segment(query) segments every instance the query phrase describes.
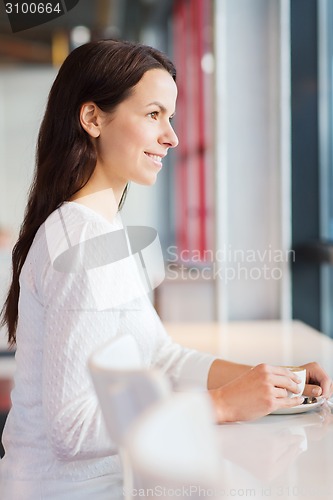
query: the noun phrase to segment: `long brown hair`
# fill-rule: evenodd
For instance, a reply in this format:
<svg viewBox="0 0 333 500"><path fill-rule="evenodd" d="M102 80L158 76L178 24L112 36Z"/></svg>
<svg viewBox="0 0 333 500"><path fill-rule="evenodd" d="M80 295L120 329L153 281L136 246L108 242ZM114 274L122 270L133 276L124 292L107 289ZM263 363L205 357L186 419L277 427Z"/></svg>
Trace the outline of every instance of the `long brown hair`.
<svg viewBox="0 0 333 500"><path fill-rule="evenodd" d="M58 208L63 202L68 200L88 182L95 168L97 159L95 148L88 135L81 126L79 118L80 108L86 102L93 100L102 111L110 113L129 96L146 71L156 68L165 69L175 80L176 72L172 62L161 52L151 47L135 43L111 40L104 40L89 43L81 46L69 54L60 69L51 89L44 117L40 129L37 144L35 175L30 189L24 220L12 255L12 280L6 301L1 312L1 324L8 327L8 341L10 345L15 344L18 315L18 303L20 290L19 277L21 270L38 229L52 212ZM127 191L127 186L119 204L122 205Z"/></svg>

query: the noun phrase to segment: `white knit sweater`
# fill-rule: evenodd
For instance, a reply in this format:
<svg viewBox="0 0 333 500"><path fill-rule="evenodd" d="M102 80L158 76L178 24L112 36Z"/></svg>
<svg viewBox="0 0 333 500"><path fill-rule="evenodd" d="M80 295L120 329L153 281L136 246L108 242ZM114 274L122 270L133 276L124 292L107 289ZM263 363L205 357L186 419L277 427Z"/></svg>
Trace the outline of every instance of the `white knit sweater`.
<svg viewBox="0 0 333 500"><path fill-rule="evenodd" d="M137 280L133 278L131 264L125 260L82 270L82 262L70 261L74 273L60 267L67 265L56 258L70 248L89 240L98 242L98 236L123 228L119 215L112 224L89 208L74 202L68 202L53 213L38 231L21 272L15 384L12 394L12 404L3 435L6 456L0 463L0 478L33 481L57 480L82 481L103 476L118 468L115 446L110 442L87 368L87 361L91 353L117 334L128 333L134 336L139 346L144 366L159 368L169 376L175 389L190 384L202 388L206 387L208 372L214 357L184 348L172 342L166 332L147 295L139 293ZM99 249L97 242L94 250L98 255Z"/></svg>

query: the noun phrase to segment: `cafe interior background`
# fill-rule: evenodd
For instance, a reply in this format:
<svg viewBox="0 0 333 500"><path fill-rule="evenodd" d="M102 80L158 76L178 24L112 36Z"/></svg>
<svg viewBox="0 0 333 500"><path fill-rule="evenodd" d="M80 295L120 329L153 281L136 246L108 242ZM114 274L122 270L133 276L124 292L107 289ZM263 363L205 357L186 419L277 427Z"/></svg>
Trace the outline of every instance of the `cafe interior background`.
<svg viewBox="0 0 333 500"><path fill-rule="evenodd" d="M139 41L167 52L176 64L179 93L175 126L180 142L179 148L171 152L154 188L132 185L123 213L125 224L150 226L157 229L164 255L166 276L162 284L154 290L152 299L163 321L196 323L259 320L300 320L333 338L333 246L333 172L332 157L333 135L332 76L333 42L332 38L333 6L330 0L82 0L68 13L46 24L13 34L2 3L0 7L0 299L4 299L10 271L10 252L22 220L34 164L35 142L49 89L59 66L70 50L91 39L120 38ZM0 344L0 366L12 353L8 353L3 329ZM8 409L1 407L3 421Z"/></svg>

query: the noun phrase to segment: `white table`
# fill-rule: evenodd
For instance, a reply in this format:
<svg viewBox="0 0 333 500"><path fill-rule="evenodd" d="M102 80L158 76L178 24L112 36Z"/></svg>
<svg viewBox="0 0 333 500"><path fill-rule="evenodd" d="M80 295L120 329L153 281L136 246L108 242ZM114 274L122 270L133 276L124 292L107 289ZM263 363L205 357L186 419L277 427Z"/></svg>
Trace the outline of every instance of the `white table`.
<svg viewBox="0 0 333 500"><path fill-rule="evenodd" d="M221 454L221 485L218 498L244 498L333 500L333 417L329 407L326 403L321 409L302 414L284 415L270 415L252 422L225 424L216 427L218 443ZM238 322L226 324L209 324L167 323L166 327L171 336L178 342L186 346L214 353L223 358L251 364L266 362L273 364L302 364L309 361L319 361L333 377L333 341L299 321L286 323L261 321L259 322Z"/></svg>

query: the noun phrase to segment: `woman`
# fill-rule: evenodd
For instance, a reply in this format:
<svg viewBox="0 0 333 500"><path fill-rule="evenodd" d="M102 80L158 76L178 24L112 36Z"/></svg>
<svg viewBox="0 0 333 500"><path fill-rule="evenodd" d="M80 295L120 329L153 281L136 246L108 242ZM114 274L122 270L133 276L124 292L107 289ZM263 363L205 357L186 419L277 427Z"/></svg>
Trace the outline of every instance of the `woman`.
<svg viewBox="0 0 333 500"><path fill-rule="evenodd" d="M36 173L19 239L13 251L13 278L2 316L9 332L9 341L16 344L17 371L11 409L4 432L5 456L0 467L6 493L4 499L70 498L106 498L118 466L116 450L108 438L86 366L91 353L117 334L129 332L134 335L140 348L144 365L157 367L167 374L176 388L191 384L208 389L215 405L218 422L256 418L279 408L300 404L303 399L287 397L287 391L297 392L297 377L286 369L262 365L254 368L224 361L173 344L163 328L149 300L127 267L128 261L123 254L105 260L103 244L111 233L114 244L123 228L119 214L130 181L152 186L162 166L162 158L179 142L170 122L175 110L177 92L174 67L167 57L155 49L137 44L110 40L89 43L73 51L64 62L52 87L38 140ZM307 366L309 381L320 385L307 387L328 396L330 391L330 379L316 363Z"/></svg>

